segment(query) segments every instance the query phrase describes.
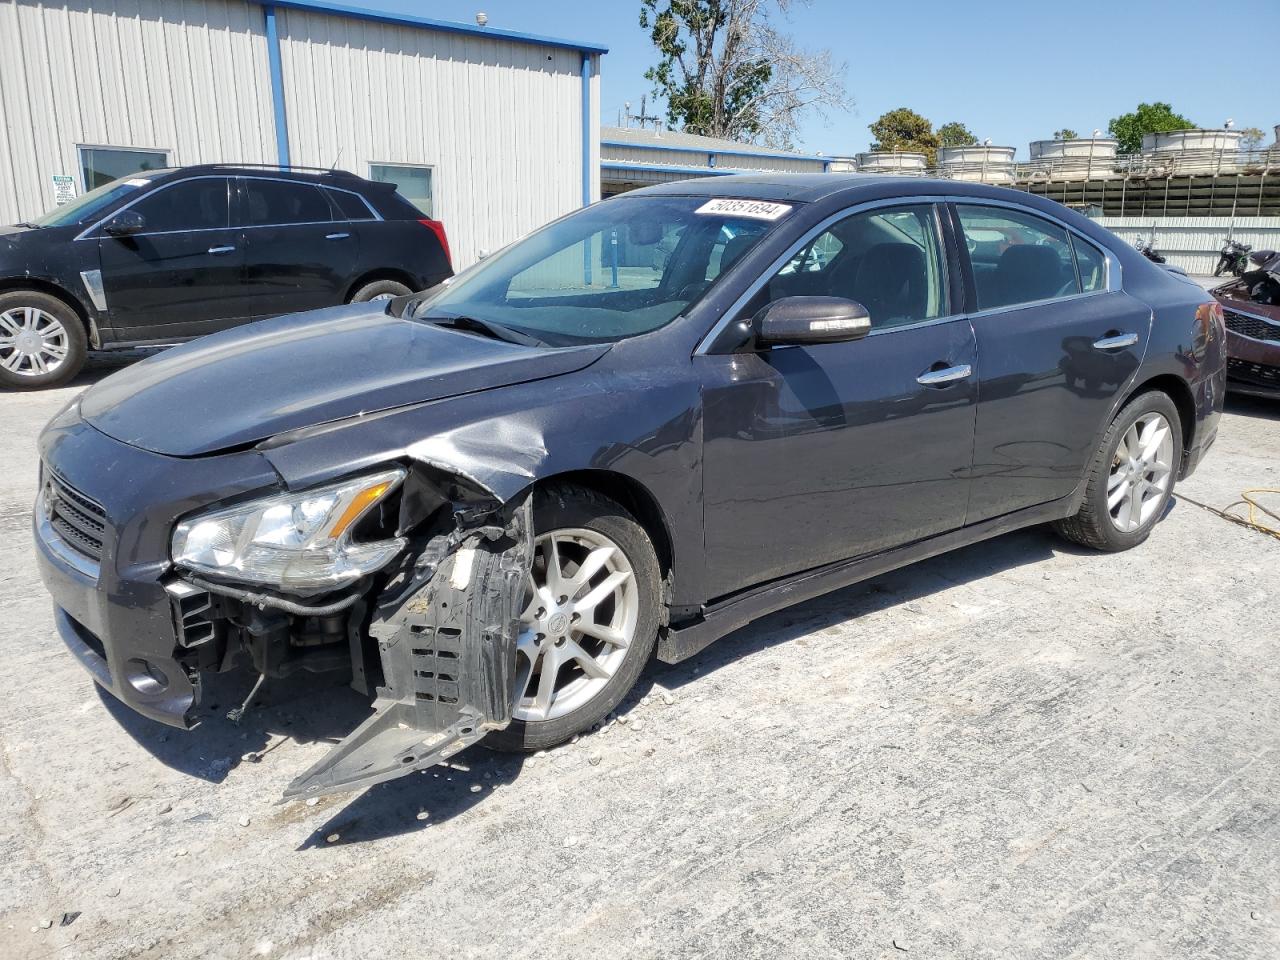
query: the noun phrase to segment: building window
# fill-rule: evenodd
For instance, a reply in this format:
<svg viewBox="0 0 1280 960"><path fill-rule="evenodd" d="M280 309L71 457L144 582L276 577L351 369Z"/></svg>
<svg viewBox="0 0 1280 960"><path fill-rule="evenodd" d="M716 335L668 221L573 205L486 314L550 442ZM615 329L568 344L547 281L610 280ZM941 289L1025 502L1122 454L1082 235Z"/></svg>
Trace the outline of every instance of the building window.
<svg viewBox="0 0 1280 960"><path fill-rule="evenodd" d="M169 164L169 151L112 147L97 147L81 146L79 150L83 185L86 192L117 179L136 173L166 168Z"/></svg>
<svg viewBox="0 0 1280 960"><path fill-rule="evenodd" d="M434 218L433 205L433 168L423 165L370 163L370 179L376 181L394 183L400 196L407 200L415 206L428 218Z"/></svg>

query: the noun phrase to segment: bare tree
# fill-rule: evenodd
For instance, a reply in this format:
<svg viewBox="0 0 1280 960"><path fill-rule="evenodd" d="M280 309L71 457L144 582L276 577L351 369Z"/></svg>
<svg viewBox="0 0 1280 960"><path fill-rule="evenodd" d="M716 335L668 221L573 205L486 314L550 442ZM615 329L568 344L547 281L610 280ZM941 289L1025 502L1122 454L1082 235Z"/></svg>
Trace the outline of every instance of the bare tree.
<svg viewBox="0 0 1280 960"><path fill-rule="evenodd" d="M691 133L782 147L793 146L802 116L812 110L825 120L831 110L847 110L851 105L844 83L845 64L834 64L830 50L809 51L797 46L790 36L773 25L773 13L786 15L795 0L642 0L639 25L648 30L661 59L645 73L659 95L666 99L669 122Z"/></svg>

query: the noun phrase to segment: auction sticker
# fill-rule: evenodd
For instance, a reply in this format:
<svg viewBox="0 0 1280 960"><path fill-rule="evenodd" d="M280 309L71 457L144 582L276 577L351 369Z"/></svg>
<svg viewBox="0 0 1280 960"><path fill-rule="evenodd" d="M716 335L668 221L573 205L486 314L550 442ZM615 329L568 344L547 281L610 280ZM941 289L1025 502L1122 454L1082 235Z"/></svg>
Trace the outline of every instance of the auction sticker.
<svg viewBox="0 0 1280 960"><path fill-rule="evenodd" d="M793 209L790 205L757 200L730 198L718 198L708 201L695 211L699 214L734 216L775 222Z"/></svg>

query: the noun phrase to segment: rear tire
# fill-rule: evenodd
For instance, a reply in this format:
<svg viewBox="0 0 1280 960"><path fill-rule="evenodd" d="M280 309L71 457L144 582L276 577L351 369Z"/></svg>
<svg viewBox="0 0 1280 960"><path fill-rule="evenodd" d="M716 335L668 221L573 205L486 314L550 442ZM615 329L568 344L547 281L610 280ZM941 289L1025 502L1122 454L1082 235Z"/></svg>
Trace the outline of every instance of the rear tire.
<svg viewBox="0 0 1280 960"><path fill-rule="evenodd" d="M1069 541L1099 550L1113 552L1129 549L1143 542L1167 509L1182 457L1182 427L1177 407L1169 396L1159 390L1139 395L1121 409L1106 432L1087 471L1085 496L1076 515L1053 523L1055 531Z"/></svg>
<svg viewBox="0 0 1280 960"><path fill-rule="evenodd" d="M412 292L406 285L395 281L385 280L379 280L365 284L356 290L349 301L351 303L387 300L406 295Z"/></svg>
<svg viewBox="0 0 1280 960"><path fill-rule="evenodd" d="M84 325L77 313L64 301L46 293L30 290L16 290L0 294L0 386L16 390L31 390L62 386L81 371L87 358L88 344Z"/></svg>
<svg viewBox="0 0 1280 960"><path fill-rule="evenodd" d="M557 485L535 492L533 515L537 547L532 578L539 591L528 590L524 621L518 643L516 716L507 728L490 734L484 743L502 751L534 751L551 747L587 730L610 713L635 684L651 657L660 621L662 574L649 536L624 507L595 491L571 485ZM545 691L542 684L544 666L554 664L552 678ZM560 578L549 571L552 542ZM586 567L592 571L579 584L572 581ZM591 606L582 603L598 595L604 597ZM604 584L607 579L617 583L611 590Z"/></svg>

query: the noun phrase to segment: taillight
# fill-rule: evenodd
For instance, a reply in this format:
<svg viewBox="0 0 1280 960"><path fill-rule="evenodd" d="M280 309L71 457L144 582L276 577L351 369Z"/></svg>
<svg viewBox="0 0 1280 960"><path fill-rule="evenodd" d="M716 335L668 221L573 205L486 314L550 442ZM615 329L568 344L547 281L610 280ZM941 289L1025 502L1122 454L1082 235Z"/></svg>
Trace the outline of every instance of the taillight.
<svg viewBox="0 0 1280 960"><path fill-rule="evenodd" d="M417 221L433 232L438 240L451 267L452 262L450 249L443 222L424 218Z"/></svg>

